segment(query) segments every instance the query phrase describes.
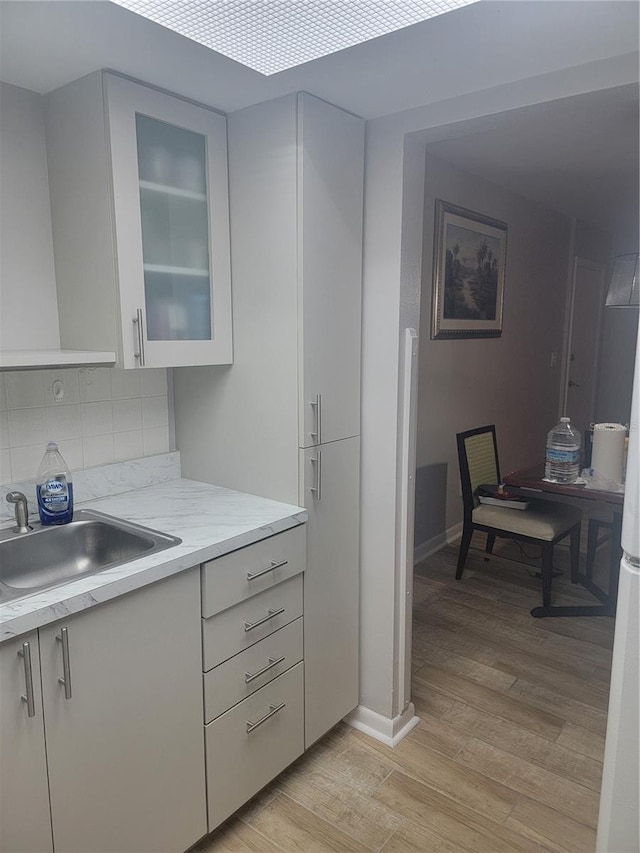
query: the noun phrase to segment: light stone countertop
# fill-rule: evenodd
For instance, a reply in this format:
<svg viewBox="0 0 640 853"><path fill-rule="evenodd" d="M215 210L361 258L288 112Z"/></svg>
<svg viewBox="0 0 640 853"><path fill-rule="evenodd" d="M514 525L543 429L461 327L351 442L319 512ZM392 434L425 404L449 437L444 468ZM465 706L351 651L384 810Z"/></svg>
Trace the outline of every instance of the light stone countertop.
<svg viewBox="0 0 640 853"><path fill-rule="evenodd" d="M3 603L0 594L0 641L6 640L134 590L307 521L307 511L302 508L216 486L184 479L173 480L78 504L77 509L91 509L181 538L182 543L157 553L96 574L66 583L57 587Z"/></svg>

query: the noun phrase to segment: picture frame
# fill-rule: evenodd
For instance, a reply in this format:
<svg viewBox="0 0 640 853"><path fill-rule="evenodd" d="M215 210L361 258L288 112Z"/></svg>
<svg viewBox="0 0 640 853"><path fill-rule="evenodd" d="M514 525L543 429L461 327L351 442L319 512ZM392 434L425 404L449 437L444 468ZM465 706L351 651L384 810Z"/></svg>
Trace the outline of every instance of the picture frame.
<svg viewBox="0 0 640 853"><path fill-rule="evenodd" d="M438 199L435 208L435 227L433 257L432 339L499 337L502 333L507 237L507 223Z"/></svg>

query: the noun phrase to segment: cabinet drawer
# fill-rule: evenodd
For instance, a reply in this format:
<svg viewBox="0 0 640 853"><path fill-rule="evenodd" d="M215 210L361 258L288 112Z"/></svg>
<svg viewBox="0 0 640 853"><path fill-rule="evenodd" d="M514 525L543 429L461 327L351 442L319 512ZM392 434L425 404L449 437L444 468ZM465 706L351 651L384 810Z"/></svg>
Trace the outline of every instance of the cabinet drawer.
<svg viewBox="0 0 640 853"><path fill-rule="evenodd" d="M202 569L202 615L206 618L222 611L295 575L304 571L306 555L306 532L304 524L203 564Z"/></svg>
<svg viewBox="0 0 640 853"><path fill-rule="evenodd" d="M304 745L303 720L303 663L299 663L205 727L206 758L207 766L209 832L215 828L283 770L303 752ZM247 731L252 724L253 730Z"/></svg>
<svg viewBox="0 0 640 853"><path fill-rule="evenodd" d="M204 671L207 671L270 635L302 615L303 607L303 595L302 576L298 575L285 581L202 622Z"/></svg>
<svg viewBox="0 0 640 853"><path fill-rule="evenodd" d="M292 622L204 675L205 722L209 723L225 711L251 695L300 661L303 656L303 630L302 617Z"/></svg>

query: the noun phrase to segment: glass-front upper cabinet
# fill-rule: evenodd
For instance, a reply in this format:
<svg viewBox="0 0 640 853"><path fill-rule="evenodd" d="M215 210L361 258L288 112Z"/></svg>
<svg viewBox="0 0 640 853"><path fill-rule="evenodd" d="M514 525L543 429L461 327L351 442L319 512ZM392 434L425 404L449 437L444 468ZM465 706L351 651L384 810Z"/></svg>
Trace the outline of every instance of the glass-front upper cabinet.
<svg viewBox="0 0 640 853"><path fill-rule="evenodd" d="M226 133L226 117L212 111L108 73L105 77L117 266L122 333L124 367L150 367L232 363L231 301Z"/></svg>

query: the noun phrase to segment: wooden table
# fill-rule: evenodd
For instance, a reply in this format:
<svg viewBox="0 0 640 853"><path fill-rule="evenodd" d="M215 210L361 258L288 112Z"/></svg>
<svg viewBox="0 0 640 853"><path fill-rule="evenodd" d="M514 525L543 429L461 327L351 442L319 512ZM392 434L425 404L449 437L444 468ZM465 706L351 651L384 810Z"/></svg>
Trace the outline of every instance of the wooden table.
<svg viewBox="0 0 640 853"><path fill-rule="evenodd" d="M581 485L551 483L544 480L544 462L530 468L513 471L503 478L510 491L525 497L534 499L569 503L579 507L589 516L600 506L613 512L612 539L609 569L609 582L607 592L600 588L589 575L580 572L570 578L573 583L579 582L602 603L598 605L535 607L530 613L535 617L550 616L614 616L616 609L620 560L622 556L621 542L622 513L624 498L624 493L592 489Z"/></svg>

